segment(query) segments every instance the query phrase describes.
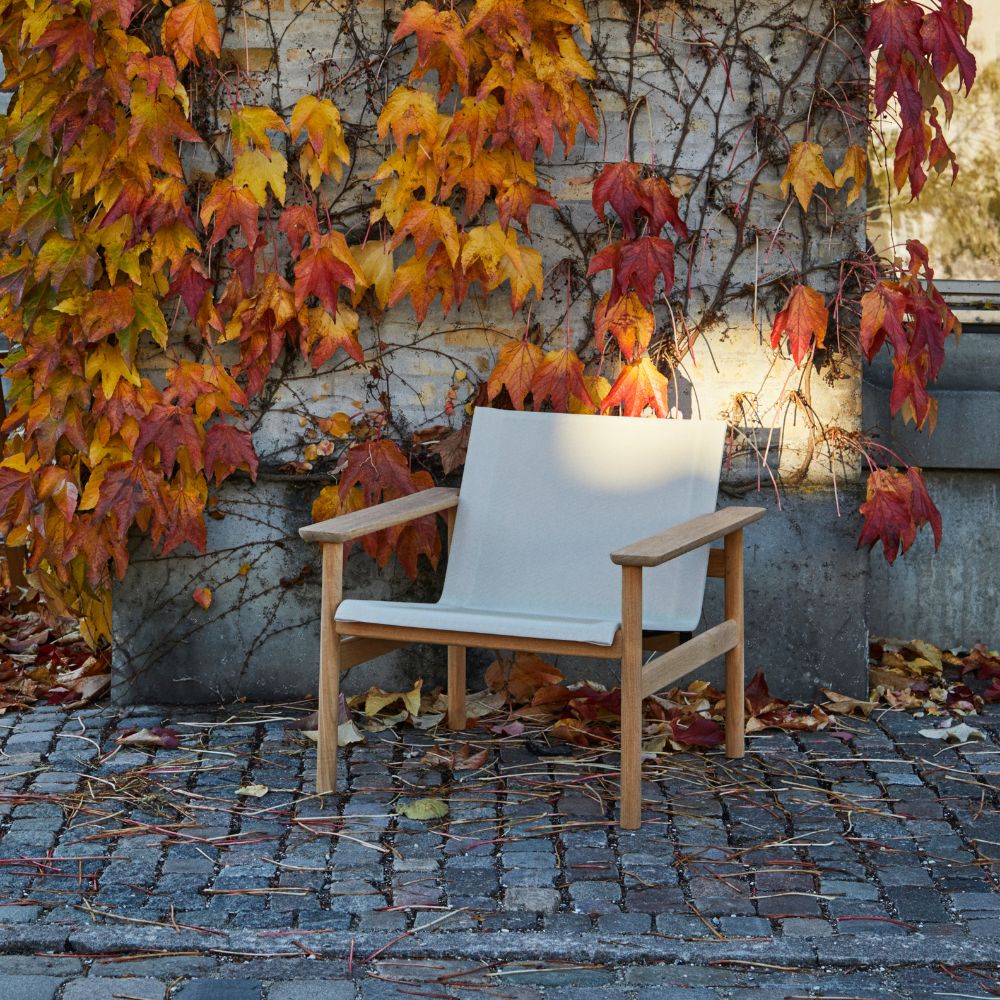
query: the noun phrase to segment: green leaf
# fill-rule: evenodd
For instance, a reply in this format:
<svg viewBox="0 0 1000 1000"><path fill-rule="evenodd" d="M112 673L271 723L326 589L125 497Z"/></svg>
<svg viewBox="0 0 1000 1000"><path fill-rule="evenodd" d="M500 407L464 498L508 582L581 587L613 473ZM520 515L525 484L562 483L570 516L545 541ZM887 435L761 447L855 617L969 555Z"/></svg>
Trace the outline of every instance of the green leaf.
<svg viewBox="0 0 1000 1000"><path fill-rule="evenodd" d="M443 800L438 798L424 798L403 804L396 812L410 819L421 821L427 821L444 817L448 814L449 810L448 804Z"/></svg>

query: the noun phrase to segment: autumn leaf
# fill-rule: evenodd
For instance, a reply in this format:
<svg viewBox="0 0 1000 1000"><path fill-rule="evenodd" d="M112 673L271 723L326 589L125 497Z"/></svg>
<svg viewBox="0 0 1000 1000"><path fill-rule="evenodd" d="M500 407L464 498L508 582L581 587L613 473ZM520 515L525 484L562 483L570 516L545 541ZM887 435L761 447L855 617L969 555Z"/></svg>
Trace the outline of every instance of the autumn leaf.
<svg viewBox="0 0 1000 1000"><path fill-rule="evenodd" d="M230 114L229 121L230 135L234 151L238 154L254 147L269 155L272 151L272 144L267 132L272 131L287 133L288 129L284 121L271 107L239 107Z"/></svg>
<svg viewBox="0 0 1000 1000"><path fill-rule="evenodd" d="M669 384L666 378L655 366L648 356L644 356L638 360L624 366L600 406L600 412L604 413L616 406L620 406L625 416L641 416L646 407L651 407L659 417L664 418L669 415Z"/></svg>
<svg viewBox="0 0 1000 1000"><path fill-rule="evenodd" d="M821 294L808 286L800 284L793 287L783 309L777 314L772 328L771 347L777 349L786 334L794 363L799 366L813 347L821 348L825 341L828 319L828 311Z"/></svg>
<svg viewBox="0 0 1000 1000"><path fill-rule="evenodd" d="M402 148L407 138L412 135L436 134L438 114L436 102L431 94L408 87L398 87L390 96L383 107L376 124L378 138L384 140L391 130L396 147Z"/></svg>
<svg viewBox="0 0 1000 1000"><path fill-rule="evenodd" d="M161 35L164 46L171 50L178 65L182 70L189 61L198 66L197 48L218 58L221 54L221 40L214 7L210 0L184 0L169 10L164 18Z"/></svg>
<svg viewBox="0 0 1000 1000"><path fill-rule="evenodd" d="M212 589L206 587L198 587L192 593L192 597L193 601L206 610L211 606L213 599Z"/></svg>
<svg viewBox="0 0 1000 1000"><path fill-rule="evenodd" d="M664 293L668 296L674 284L674 247L672 243L660 237L645 236L638 239L621 241L609 245L593 257L588 268L588 276L609 269L613 271L613 278L611 302L633 290L643 305L650 309L654 300L656 280L662 275L664 282Z"/></svg>
<svg viewBox="0 0 1000 1000"><path fill-rule="evenodd" d="M455 220L448 208L425 200L413 202L396 228L391 244L393 250L402 245L408 235L412 236L416 255L423 256L431 245L440 240L445 249L452 264L456 263L459 257L460 247L458 232Z"/></svg>
<svg viewBox="0 0 1000 1000"><path fill-rule="evenodd" d="M518 653L511 659L497 659L486 669L485 682L491 690L504 693L516 704L525 704L531 701L539 690L549 685L559 684L565 677L558 669L534 654L528 653Z"/></svg>
<svg viewBox="0 0 1000 1000"><path fill-rule="evenodd" d="M829 188L839 187L824 162L822 145L810 142L797 142L792 147L787 167L780 185L782 195L787 196L789 188L793 189L803 210L807 209L816 186L822 184Z"/></svg>
<svg viewBox="0 0 1000 1000"><path fill-rule="evenodd" d="M216 422L205 432L204 457L204 466L206 473L213 476L216 483L220 483L238 469L245 469L252 479L256 479L258 462L249 431L224 422Z"/></svg>
<svg viewBox="0 0 1000 1000"><path fill-rule="evenodd" d="M669 722L672 740L676 743L687 746L711 747L720 745L724 742L725 734L721 726L713 720L700 715L691 717L675 719Z"/></svg>
<svg viewBox="0 0 1000 1000"><path fill-rule="evenodd" d="M655 324L654 316L643 304L636 293L631 292L610 304L610 293L606 293L598 303L594 315L594 326L598 349L604 351L606 334L611 333L627 361L633 361L643 354L650 344Z"/></svg>
<svg viewBox="0 0 1000 1000"><path fill-rule="evenodd" d="M526 340L515 340L507 343L500 349L497 363L488 378L487 387L488 400L492 401L505 387L515 409L522 410L525 397L530 391L535 374L545 358L540 348Z"/></svg>
<svg viewBox="0 0 1000 1000"><path fill-rule="evenodd" d="M342 235L334 232L321 237L317 244L303 250L295 266L295 306L300 310L309 295L315 295L330 314L337 314L338 294L341 284L351 290L355 289L355 270L357 266Z"/></svg>
<svg viewBox="0 0 1000 1000"><path fill-rule="evenodd" d="M565 347L547 353L533 376L530 389L535 410L541 410L545 402L549 401L556 412L567 412L571 395L581 400L586 400L590 397L583 379L583 365L576 353L569 348Z"/></svg>
<svg viewBox="0 0 1000 1000"><path fill-rule="evenodd" d="M392 250L388 245L377 240L373 240L363 246L351 248L352 254L364 276L366 283L357 285L352 296L353 304L357 305L367 288L373 289L376 301L381 309L386 308L393 279L395 263Z"/></svg>
<svg viewBox="0 0 1000 1000"><path fill-rule="evenodd" d="M207 226L214 219L213 233L207 247L211 247L226 237L231 226L239 226L248 245L253 246L258 238L258 215L259 205L252 192L245 187L237 186L229 179L216 181L202 205L200 217L203 225Z"/></svg>
<svg viewBox="0 0 1000 1000"><path fill-rule="evenodd" d="M592 195L592 203L595 214L601 222L607 222L604 205L609 203L621 220L622 229L626 239L634 239L636 235L635 212L647 205L647 201L642 179L640 165L629 161L624 161L605 165L593 188Z"/></svg>
<svg viewBox="0 0 1000 1000"><path fill-rule="evenodd" d="M866 500L859 508L865 522L857 545L871 546L880 541L887 561L891 564L900 552L905 553L915 540L918 530L925 525L930 525L936 546L940 544L942 527L940 514L927 492L921 470L911 466L905 474L893 469L874 469L869 473Z"/></svg>
<svg viewBox="0 0 1000 1000"><path fill-rule="evenodd" d="M259 149L243 150L236 157L232 176L234 188L244 187L248 188L259 206L264 207L267 202L267 188L269 187L280 203L284 204L286 193L285 175L287 168L287 162L281 153L273 150L268 154ZM254 242L248 239L248 244Z"/></svg>
<svg viewBox="0 0 1000 1000"><path fill-rule="evenodd" d="M312 95L304 95L297 103L292 115L290 127L291 138L295 141L304 130L309 140L300 157L300 164L312 187L317 189L322 175L332 175L338 182L341 178L343 166L350 164L350 154L345 142L339 110L329 99L319 99Z"/></svg>
<svg viewBox="0 0 1000 1000"><path fill-rule="evenodd" d="M305 309L302 315L302 331L301 342L303 353L309 355L310 364L316 369L332 357L341 348L358 363L364 362L364 354L357 337L360 319L354 310L341 303L334 317L322 306Z"/></svg>
<svg viewBox="0 0 1000 1000"><path fill-rule="evenodd" d="M846 152L843 160L834 175L834 182L837 189L841 190L850 179L854 182L847 199L847 205L850 205L861 195L868 171L868 157L867 152L862 146L855 144L850 146Z"/></svg>

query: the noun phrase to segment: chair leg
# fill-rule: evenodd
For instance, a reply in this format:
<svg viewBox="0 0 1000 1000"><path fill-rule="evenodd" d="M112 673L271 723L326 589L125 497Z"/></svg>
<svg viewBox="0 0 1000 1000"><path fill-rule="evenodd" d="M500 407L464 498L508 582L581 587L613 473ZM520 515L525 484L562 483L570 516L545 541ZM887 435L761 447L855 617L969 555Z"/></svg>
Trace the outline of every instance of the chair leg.
<svg viewBox="0 0 1000 1000"><path fill-rule="evenodd" d="M737 530L725 537L725 572L724 576L725 596L725 617L737 623L738 643L725 654L725 733L726 753L729 758L742 758L745 752L745 713L744 612L743 583L744 579L742 530Z"/></svg>
<svg viewBox="0 0 1000 1000"><path fill-rule="evenodd" d="M642 571L640 567L624 566L622 572L622 648L621 709L620 792L620 824L622 829L635 830L641 826L641 739L642 717Z"/></svg>
<svg viewBox="0 0 1000 1000"><path fill-rule="evenodd" d="M343 544L324 544L322 554L322 574L319 697L318 711L319 723L317 758L317 793L322 794L335 792L338 743L340 672L341 664L341 639L335 630L335 617L342 595Z"/></svg>
<svg viewBox="0 0 1000 1000"><path fill-rule="evenodd" d="M462 646L456 646L448 645L448 686L447 690L448 706L447 724L450 730L464 730L466 726L466 648Z"/></svg>

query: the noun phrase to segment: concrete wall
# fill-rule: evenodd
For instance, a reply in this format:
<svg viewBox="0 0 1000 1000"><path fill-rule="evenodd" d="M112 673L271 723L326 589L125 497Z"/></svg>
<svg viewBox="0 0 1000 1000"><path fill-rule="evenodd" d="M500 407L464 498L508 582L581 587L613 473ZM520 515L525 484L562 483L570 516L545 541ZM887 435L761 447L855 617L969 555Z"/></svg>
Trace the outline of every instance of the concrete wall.
<svg viewBox="0 0 1000 1000"><path fill-rule="evenodd" d="M854 358L831 343L835 366L809 377L766 343L772 315L783 293L774 282L794 280L788 259L814 284L829 287L838 266L861 242L864 198L847 210L842 195L829 213L814 206L807 218L777 190L785 153L764 168L743 220L732 208L756 174L771 133L747 129L755 118L796 141L809 117L811 139L825 143L831 164L851 140L838 113L810 100L816 65L804 46L824 36L834 6L842 21L822 66L842 94L858 32L847 31L844 3L796 0L794 31L785 0L711 0L693 6L700 39L668 5L642 5L644 37L633 47L636 8L609 2L591 4L602 130L600 143L581 141L570 158L539 166L561 206L560 215L538 208L531 225L547 271L574 257L579 288L570 319L572 343L579 348L589 339L589 316L604 285L584 280L585 258L607 239L590 207L591 186L602 162L624 158L626 80L648 98L636 128L635 159L655 162L687 192L681 211L698 241L678 261L674 322L682 315L699 337L674 370L678 409L684 417L725 417L745 431L726 465L726 491L745 502L770 504L773 513L748 533L749 666L765 666L774 690L806 697L821 683L856 695L865 689L867 558L855 549L858 470L812 460L806 421L787 406L786 390L800 388L825 427L860 428L860 370ZM524 331L524 315L512 319L501 294L488 300L472 295L458 315L432 312L420 328L404 306L362 322L361 345L381 344L378 375L337 358L317 374L294 364L275 374L255 417L255 441L265 473L257 485L227 484L209 531L209 553L154 560L142 544L115 598L115 697L124 700L282 697L313 692L318 638L317 554L295 536L323 482L334 482L332 460L303 478L281 474L281 464L301 458L307 431L322 416L374 406L387 394L401 431L431 424L457 426L465 414L445 415L446 394L461 370L469 391L492 367L501 344ZM256 74L262 102L289 109L299 94L314 89L319 66L330 78L350 71L357 58L334 6L259 4L223 43ZM369 101L359 80L333 94L358 145L357 160L341 203L362 206L371 196L365 185L384 151L374 142L374 121L382 100L409 64L399 47L386 62L380 98ZM352 595L418 597L436 585L432 578L412 584L393 570L381 574L358 552L349 562L348 590ZM399 686L432 669L425 651L395 654L348 683ZM561 340L566 296L553 278L531 321ZM383 43L399 14L373 2L354 7L361 35ZM796 471L806 462L809 472L781 492L781 511L769 483ZM205 584L214 588L215 601L207 613L192 603L191 590ZM350 242L361 242L366 215L347 210ZM658 336L666 349L674 323L661 305ZM282 38L280 76L269 63L271 37ZM706 58L705 36L722 44L726 58Z"/></svg>
<svg viewBox="0 0 1000 1000"><path fill-rule="evenodd" d="M967 648L981 641L995 647L1000 641L1000 413L1000 327L975 316L980 322L968 323L959 343L949 343L948 358L933 394L939 401L938 424L933 434L918 434L900 419L889 419L888 387L891 376L885 364L879 363L866 372L864 397L865 417L902 457L924 468L929 492L943 514L943 545L936 551L926 529L909 552L891 567L873 553L871 568L871 621L873 634L925 639L942 646Z"/></svg>

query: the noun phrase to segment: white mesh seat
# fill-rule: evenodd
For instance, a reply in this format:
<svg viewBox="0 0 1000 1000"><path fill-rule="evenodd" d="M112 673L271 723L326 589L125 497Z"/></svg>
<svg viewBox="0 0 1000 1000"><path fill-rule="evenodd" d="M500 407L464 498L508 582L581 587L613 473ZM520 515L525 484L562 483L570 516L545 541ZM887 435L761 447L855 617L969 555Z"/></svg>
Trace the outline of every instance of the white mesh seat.
<svg viewBox="0 0 1000 1000"><path fill-rule="evenodd" d="M621 621L621 571L610 561L609 553L655 528L662 530L715 510L726 425L717 421L683 421L504 411L480 407L475 413L442 596L437 604L347 600L337 608L337 621L576 641L611 646ZM707 546L645 573L643 627L658 631L693 631L701 616L708 555Z"/></svg>
<svg viewBox="0 0 1000 1000"><path fill-rule="evenodd" d="M478 633L488 635L585 642L610 647L620 624L617 618L604 620L564 616L554 617L550 615L451 606L442 602L434 603L347 600L341 604L336 616L337 622L379 624L402 627Z"/></svg>

